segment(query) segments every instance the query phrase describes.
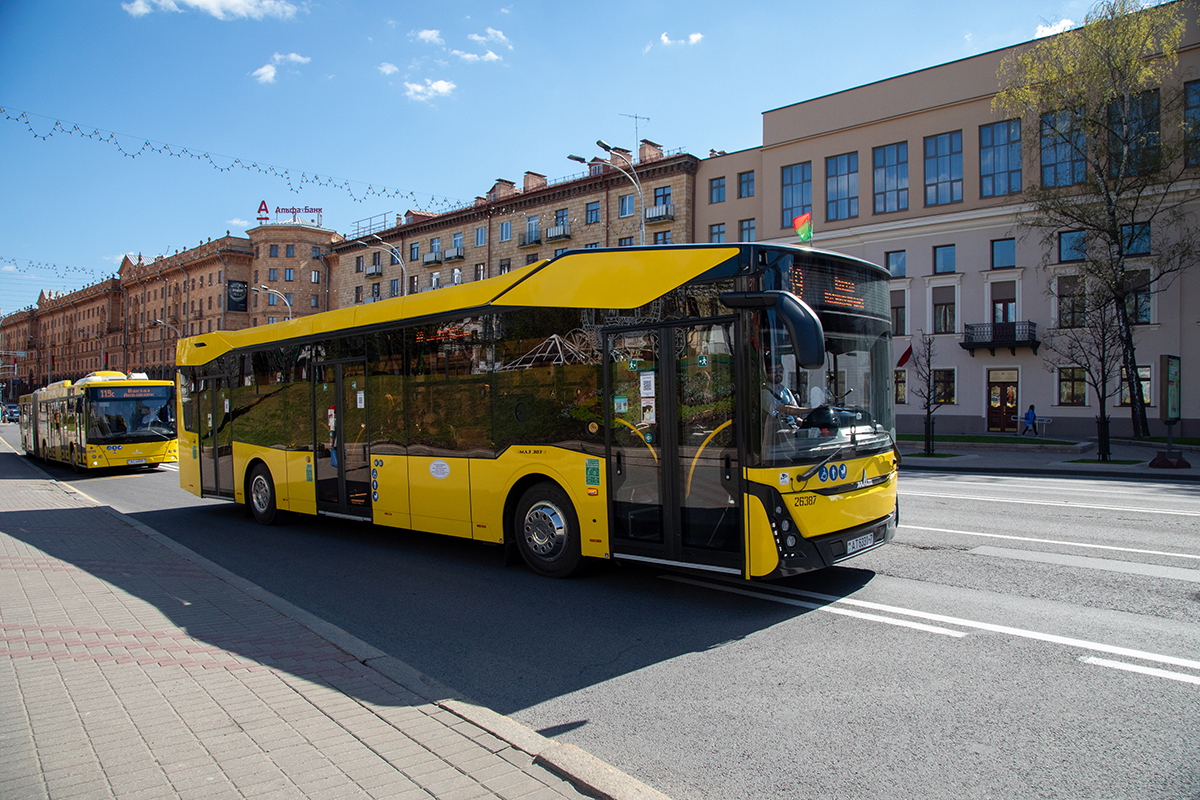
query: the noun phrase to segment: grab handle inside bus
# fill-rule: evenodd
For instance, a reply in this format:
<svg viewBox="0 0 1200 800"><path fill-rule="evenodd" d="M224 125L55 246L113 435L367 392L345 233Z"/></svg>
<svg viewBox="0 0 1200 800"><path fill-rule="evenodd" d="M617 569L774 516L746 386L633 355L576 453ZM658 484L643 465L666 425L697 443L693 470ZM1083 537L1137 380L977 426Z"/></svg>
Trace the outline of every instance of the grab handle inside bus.
<svg viewBox="0 0 1200 800"><path fill-rule="evenodd" d="M825 340L822 323L813 309L793 294L785 291L771 290L760 292L726 292L719 296L720 301L729 308L740 309L761 309L774 308L784 323L793 342L798 366L805 369L818 369L825 365Z"/></svg>

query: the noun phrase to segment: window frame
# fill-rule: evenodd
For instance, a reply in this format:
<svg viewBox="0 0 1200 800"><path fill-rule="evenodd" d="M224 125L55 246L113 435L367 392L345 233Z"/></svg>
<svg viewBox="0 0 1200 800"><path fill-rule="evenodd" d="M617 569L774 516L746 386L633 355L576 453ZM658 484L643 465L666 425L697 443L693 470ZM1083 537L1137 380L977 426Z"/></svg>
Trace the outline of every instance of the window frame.
<svg viewBox="0 0 1200 800"><path fill-rule="evenodd" d="M962 142L962 129L924 137L924 193L925 207L940 207L964 202L964 156ZM943 164L947 170L945 179L942 172ZM945 186L946 200L941 196ZM947 146L943 153L943 142Z"/></svg>
<svg viewBox="0 0 1200 800"><path fill-rule="evenodd" d="M873 214L889 214L909 210L909 169L907 141L903 141L872 148L873 202ZM888 208L888 200L894 198L894 207ZM893 157L892 163L888 163L889 156ZM888 188L890 178L893 188Z"/></svg>
<svg viewBox="0 0 1200 800"><path fill-rule="evenodd" d="M1023 189L1023 166L1020 118L979 125L980 198L1003 197L1021 193ZM997 157L1001 152L1007 168L1001 170L995 168ZM1004 175L1005 190L1000 192L996 190L997 177ZM996 144L996 133L1003 127L1006 141ZM990 156L992 171L986 171ZM985 139L990 137L990 142L985 144ZM1013 157L1017 166L1013 167Z"/></svg>
<svg viewBox="0 0 1200 800"><path fill-rule="evenodd" d="M858 151L853 151L832 156L826 158L826 183L825 202L827 223L859 218L859 186Z"/></svg>

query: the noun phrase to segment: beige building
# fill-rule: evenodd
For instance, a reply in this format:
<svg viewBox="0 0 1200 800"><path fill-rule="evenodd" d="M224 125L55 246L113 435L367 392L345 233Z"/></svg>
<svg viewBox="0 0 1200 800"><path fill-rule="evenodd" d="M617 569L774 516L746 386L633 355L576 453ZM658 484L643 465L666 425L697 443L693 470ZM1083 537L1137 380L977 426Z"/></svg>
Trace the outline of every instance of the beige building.
<svg viewBox="0 0 1200 800"><path fill-rule="evenodd" d="M1021 145L1040 133L1037 119L1005 119L992 111L1000 63L1007 51L996 51L765 112L762 147L704 159L697 175L696 225L698 241L750 239L796 243L792 220L801 213L811 212L815 230L812 245L849 254L890 268L895 355L898 361L922 331L935 336L934 368L953 400L934 415L938 434L1019 431L1013 417L1035 404L1038 416L1049 418L1049 435L1095 436L1098 403L1076 368L1049 364L1043 342L1059 323L1058 279L1073 275L1071 260L1044 253L1036 236L1022 237L1015 220L1024 206L1023 188L1039 180L1041 167ZM1165 428L1159 421L1160 354L1182 355L1184 418L1174 434L1200 436L1200 270L1191 270L1166 291L1139 298L1136 346L1152 434L1163 435ZM910 364L894 372L898 429L919 433L924 413L911 387L916 379ZM1200 77L1200 43L1193 16L1181 54L1181 73L1186 81ZM1129 412L1117 398L1109 402L1114 436L1130 432ZM1195 196L1200 184L1195 177L1184 190Z"/></svg>
<svg viewBox="0 0 1200 800"><path fill-rule="evenodd" d="M470 205L435 216L411 211L397 218L395 227L367 231L332 246L334 304L330 307L345 307L492 277L572 249L638 245L644 232L646 244L670 244L696 241L692 215L694 182L699 159L687 153L665 153L654 141L642 140L636 160L631 152L615 148L608 160L592 159L585 175L550 181L540 173L526 172L521 186L502 178ZM640 187L621 170L636 176Z"/></svg>

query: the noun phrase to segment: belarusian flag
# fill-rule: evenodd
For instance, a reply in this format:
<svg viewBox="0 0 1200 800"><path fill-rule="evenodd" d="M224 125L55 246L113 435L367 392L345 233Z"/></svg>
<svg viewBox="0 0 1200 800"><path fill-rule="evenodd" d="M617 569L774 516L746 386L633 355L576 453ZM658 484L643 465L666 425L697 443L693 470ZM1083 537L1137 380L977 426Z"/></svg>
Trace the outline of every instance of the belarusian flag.
<svg viewBox="0 0 1200 800"><path fill-rule="evenodd" d="M794 219L794 225L796 233L799 238L801 243L807 242L812 238L813 230L811 213L806 213L799 216Z"/></svg>

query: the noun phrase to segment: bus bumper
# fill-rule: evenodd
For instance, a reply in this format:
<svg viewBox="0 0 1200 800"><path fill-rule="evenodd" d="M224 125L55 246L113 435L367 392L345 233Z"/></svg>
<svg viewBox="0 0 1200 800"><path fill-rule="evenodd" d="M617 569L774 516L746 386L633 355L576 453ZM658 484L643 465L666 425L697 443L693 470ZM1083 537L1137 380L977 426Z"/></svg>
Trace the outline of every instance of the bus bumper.
<svg viewBox="0 0 1200 800"><path fill-rule="evenodd" d="M787 577L829 567L879 547L895 538L897 526L898 512L894 511L883 518L858 526L822 536L809 539L797 537L795 546L787 547L786 540L780 542L780 555L778 567L766 576L755 576L759 580L769 580Z"/></svg>

